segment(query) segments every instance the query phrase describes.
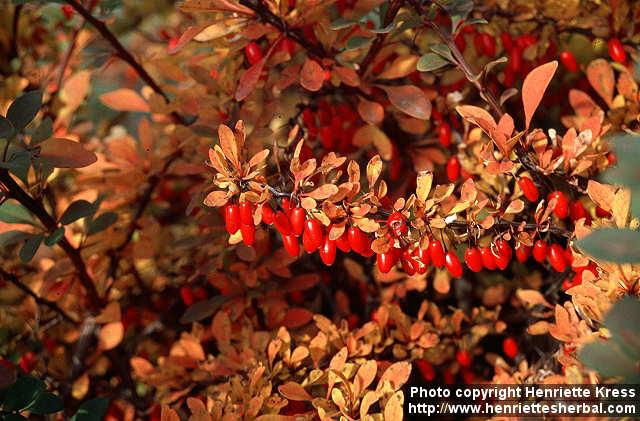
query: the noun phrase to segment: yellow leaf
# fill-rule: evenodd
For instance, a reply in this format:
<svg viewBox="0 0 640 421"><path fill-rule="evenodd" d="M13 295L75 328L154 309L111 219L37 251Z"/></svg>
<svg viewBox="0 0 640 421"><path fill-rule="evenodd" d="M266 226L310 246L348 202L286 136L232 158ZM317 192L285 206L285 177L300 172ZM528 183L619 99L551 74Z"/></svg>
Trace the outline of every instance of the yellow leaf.
<svg viewBox="0 0 640 421"><path fill-rule="evenodd" d="M149 104L136 92L130 89L123 88L100 95L100 101L105 105L117 111L148 112L150 111Z"/></svg>
<svg viewBox="0 0 640 421"><path fill-rule="evenodd" d="M431 190L433 179L433 173L429 172L422 172L418 174L416 182L416 196L421 202L425 202Z"/></svg>
<svg viewBox="0 0 640 421"><path fill-rule="evenodd" d="M124 336L124 328L123 324L119 321L115 322L109 323L101 327L98 335L100 348L104 350L109 350L115 348L122 340Z"/></svg>

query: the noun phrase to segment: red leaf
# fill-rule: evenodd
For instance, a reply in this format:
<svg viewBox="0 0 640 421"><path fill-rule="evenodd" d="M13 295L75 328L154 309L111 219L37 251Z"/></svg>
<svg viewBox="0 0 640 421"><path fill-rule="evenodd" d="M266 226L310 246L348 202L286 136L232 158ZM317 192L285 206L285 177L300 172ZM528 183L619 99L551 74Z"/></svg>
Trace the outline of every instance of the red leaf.
<svg viewBox="0 0 640 421"><path fill-rule="evenodd" d="M97 161L96 155L92 152L85 149L80 143L67 139L50 139L44 142L41 147L40 157L45 161L54 167L61 168L79 168L88 166Z"/></svg>
<svg viewBox="0 0 640 421"><path fill-rule="evenodd" d="M263 58L248 69L244 72L240 78L239 83L236 90L235 97L236 101L240 101L244 99L254 90L255 86L259 79L266 61L266 58Z"/></svg>
<svg viewBox="0 0 640 421"><path fill-rule="evenodd" d="M525 129L529 128L530 122L556 70L558 65L557 61L553 61L537 67L530 72L526 77L523 83L522 90L522 98L525 116Z"/></svg>
<svg viewBox="0 0 640 421"><path fill-rule="evenodd" d="M281 323L284 326L288 328L295 328L300 327L306 324L311 320L313 316L312 312L304 308L290 308L287 312L284 318Z"/></svg>
<svg viewBox="0 0 640 421"><path fill-rule="evenodd" d="M310 91L317 91L321 88L324 81L324 69L320 65L320 64L313 60L307 59L304 64L301 71L300 78L300 82L302 86L306 89Z"/></svg>
<svg viewBox="0 0 640 421"><path fill-rule="evenodd" d="M429 119L431 112L431 104L423 91L419 88L413 85L395 86L390 86L376 85L385 91L391 103L400 110L411 117L424 120Z"/></svg>

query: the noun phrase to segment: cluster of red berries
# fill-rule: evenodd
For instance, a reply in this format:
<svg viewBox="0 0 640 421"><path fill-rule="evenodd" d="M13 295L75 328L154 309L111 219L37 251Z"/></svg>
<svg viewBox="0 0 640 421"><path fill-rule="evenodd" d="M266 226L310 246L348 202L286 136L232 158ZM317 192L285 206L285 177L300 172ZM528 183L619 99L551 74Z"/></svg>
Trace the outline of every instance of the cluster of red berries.
<svg viewBox="0 0 640 421"><path fill-rule="evenodd" d="M321 222L309 214L303 207L292 206L290 198L284 197L281 202L281 209L276 211L267 202L261 205L261 222L267 225L274 225L281 236L284 248L293 258L300 254L300 236L302 241L302 247L307 253L311 254L317 251L323 263L329 267L335 262L337 249L346 253L352 251L366 257L371 257L376 253L371 249L372 237L355 226L349 226L338 239L331 239L328 234L332 228L325 229ZM410 275L426 273L430 264L440 268L446 268L453 278L462 277L463 267L456 253L452 251L445 251L442 242L431 238L424 248L419 245L412 249L408 247L393 247L387 252L377 253L376 262L380 273L387 273L399 262L406 274ZM484 247L469 246L464 253L464 263L472 272L477 273L484 269L491 270L505 270L513 259L514 250L506 240L501 238ZM572 262L572 251L556 243L550 244L539 238L532 247L520 242L515 246L515 259L523 264L532 256L537 263L547 262L556 272L564 273ZM224 211L226 230L232 235L240 230L243 242L250 247L255 243L255 227L253 219L255 207L250 201L226 204ZM389 239L402 238L408 234L408 226L406 218L402 213L396 211L391 214L386 221L389 228ZM206 291L199 291L184 287L180 292L184 302L189 305L195 301L206 298ZM595 265L576 269L576 276L569 284L574 285L580 282L582 271L588 269L595 273ZM557 215L566 217L569 213L567 204L562 202L561 206L556 205L554 211Z"/></svg>
<svg viewBox="0 0 640 421"><path fill-rule="evenodd" d="M561 191L553 191L546 197L549 203L552 199L556 199L556 203L553 209L553 214L560 219L566 219L568 216L572 222L574 222L584 218L586 226L591 224L591 217L581 200L578 199L570 202L565 193ZM539 192L537 187L531 178L524 176L519 178L518 183L526 199L532 202L537 202L539 198ZM595 210L596 216L603 218L607 218L611 217L611 213L597 206Z"/></svg>
<svg viewBox="0 0 640 421"><path fill-rule="evenodd" d="M358 114L347 103L338 103L332 104L324 99L318 102L316 112L310 108L304 108L301 116L310 141L318 140L325 151L335 151L345 154L352 153L355 149L351 142L355 132L361 124Z"/></svg>
<svg viewBox="0 0 640 421"><path fill-rule="evenodd" d="M189 307L196 302L205 300L208 298L208 294L204 287L200 286L194 287L184 286L179 289L180 296L185 306Z"/></svg>

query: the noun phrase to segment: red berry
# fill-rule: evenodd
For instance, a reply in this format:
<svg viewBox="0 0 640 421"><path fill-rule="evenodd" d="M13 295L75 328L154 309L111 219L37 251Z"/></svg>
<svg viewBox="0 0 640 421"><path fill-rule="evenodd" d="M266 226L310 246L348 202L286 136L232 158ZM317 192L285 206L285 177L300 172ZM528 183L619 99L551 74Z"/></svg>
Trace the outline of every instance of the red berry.
<svg viewBox="0 0 640 421"><path fill-rule="evenodd" d="M461 264L457 256L453 251L448 251L445 257L446 267L450 274L455 278L461 277L463 273L463 269Z"/></svg>
<svg viewBox="0 0 640 421"><path fill-rule="evenodd" d="M309 235L302 234L302 242L303 248L306 253L311 254L315 252L318 248Z"/></svg>
<svg viewBox="0 0 640 421"><path fill-rule="evenodd" d="M537 187L531 178L524 176L518 180L518 184L522 191L524 195L529 201L533 202L537 202L539 197L539 193Z"/></svg>
<svg viewBox="0 0 640 421"><path fill-rule="evenodd" d="M297 238L293 235L283 235L282 240L283 238L283 244L285 249L288 253L289 255L293 257L297 257L298 256L300 251L300 247Z"/></svg>
<svg viewBox="0 0 640 421"><path fill-rule="evenodd" d="M498 268L502 270L506 269L509 264L511 260L513 251L511 247L508 242L503 239L498 239L495 243L497 254L495 257L495 261Z"/></svg>
<svg viewBox="0 0 640 421"><path fill-rule="evenodd" d="M430 262L430 256L428 247L423 249L423 248L419 246L414 249L413 255L419 259L424 265L428 266Z"/></svg>
<svg viewBox="0 0 640 421"><path fill-rule="evenodd" d="M450 182L456 182L460 176L460 171L461 169L460 162L457 156L454 155L449 158L446 165L446 171L447 177Z"/></svg>
<svg viewBox="0 0 640 421"><path fill-rule="evenodd" d="M345 230L341 236L337 239L336 240L336 244L337 248L346 253L350 252L351 250L351 245L350 247L347 231Z"/></svg>
<svg viewBox="0 0 640 421"><path fill-rule="evenodd" d="M512 359L515 359L519 352L518 346L516 340L512 337L508 337L503 340L502 346L504 354L508 357Z"/></svg>
<svg viewBox="0 0 640 421"><path fill-rule="evenodd" d="M29 351L22 355L18 363L18 365L25 373L29 373L36 367L37 361L36 355L33 352Z"/></svg>
<svg viewBox="0 0 640 421"><path fill-rule="evenodd" d="M500 36L500 37L502 44L504 50L508 52L509 51L513 48L513 43L512 38L510 34L506 32L503 32Z"/></svg>
<svg viewBox="0 0 640 421"><path fill-rule="evenodd" d="M317 249L322 246L324 241L323 236L323 231L322 226L318 220L314 218L311 218L306 220L304 227L304 232L303 236L308 237L311 244L315 249Z"/></svg>
<svg viewBox="0 0 640 421"><path fill-rule="evenodd" d="M240 212L238 204L230 204L225 207L225 223L226 229L229 234L233 234L237 232L240 227Z"/></svg>
<svg viewBox="0 0 640 421"><path fill-rule="evenodd" d="M267 203L262 204L262 222L268 225L270 225L274 223L275 215L275 213L271 206Z"/></svg>
<svg viewBox="0 0 640 421"><path fill-rule="evenodd" d="M469 247L465 252L464 259L466 264L470 270L476 273L482 271L483 265L482 256L480 250L476 247Z"/></svg>
<svg viewBox="0 0 640 421"><path fill-rule="evenodd" d="M474 37L473 39L474 47L478 56L482 56L485 55L484 43L482 38L483 38L481 33L477 33Z"/></svg>
<svg viewBox="0 0 640 421"><path fill-rule="evenodd" d="M441 242L436 240L432 240L429 244L429 251L431 260L436 267L441 267L445 266L446 262L445 254Z"/></svg>
<svg viewBox="0 0 640 421"><path fill-rule="evenodd" d="M406 221L406 219L402 213L396 211L391 214L387 220L387 223L393 232L397 237L402 237L408 233L408 227Z"/></svg>
<svg viewBox="0 0 640 421"><path fill-rule="evenodd" d="M560 219L563 219L567 217L569 213L569 204L568 200L566 196L563 192L559 191L554 191L548 195L547 201L550 201L555 198L557 200L555 205L553 209L553 213Z"/></svg>
<svg viewBox="0 0 640 421"><path fill-rule="evenodd" d="M565 251L559 244L552 244L549 249L549 253L548 258L549 262L555 271L559 272L564 272L567 266Z"/></svg>
<svg viewBox="0 0 640 421"><path fill-rule="evenodd" d="M376 259L379 271L382 273L388 273L395 264L396 262L396 258L395 254L391 251L392 252L381 253L377 254Z"/></svg>
<svg viewBox="0 0 640 421"><path fill-rule="evenodd" d="M281 201L281 207L282 211L288 214L291 209L291 201L288 197L284 197Z"/></svg>
<svg viewBox="0 0 640 421"><path fill-rule="evenodd" d="M242 224L252 224L253 226L253 206L250 202L246 201L243 201L239 203L240 220Z"/></svg>
<svg viewBox="0 0 640 421"><path fill-rule="evenodd" d="M456 354L456 359L459 364L463 367L470 367L472 363L472 359L471 356L468 351L464 350L459 350Z"/></svg>
<svg viewBox="0 0 640 421"><path fill-rule="evenodd" d="M71 19L73 16L74 10L72 6L68 4L66 4L61 6L61 10L67 20Z"/></svg>
<svg viewBox="0 0 640 421"><path fill-rule="evenodd" d="M490 247L482 247L480 250L483 265L486 269L491 270L495 270L497 267L495 257L492 252Z"/></svg>
<svg viewBox="0 0 640 421"><path fill-rule="evenodd" d="M620 40L616 38L613 38L608 41L608 46L609 54L613 60L621 64L625 64L627 59L625 51L623 45Z"/></svg>
<svg viewBox="0 0 640 421"><path fill-rule="evenodd" d="M255 243L255 227L253 223L247 224L242 223L240 227L241 232L243 241L246 245L251 246Z"/></svg>
<svg viewBox="0 0 640 421"><path fill-rule="evenodd" d="M487 33L482 33L481 36L481 40L483 47L484 54L491 58L495 57L496 51L496 47L495 38L491 35Z"/></svg>
<svg viewBox="0 0 640 421"><path fill-rule="evenodd" d="M535 44L537 42L537 38L535 35L531 34L523 34L516 39L516 44L523 50L530 46Z"/></svg>
<svg viewBox="0 0 640 421"><path fill-rule="evenodd" d="M435 371L432 364L426 360L422 359L420 360L416 360L415 363L421 375L425 381L429 382L435 379Z"/></svg>
<svg viewBox="0 0 640 421"><path fill-rule="evenodd" d="M263 57L262 51L259 46L256 42L251 42L245 46L244 50L246 58L250 65L253 65L260 61Z"/></svg>
<svg viewBox="0 0 640 421"><path fill-rule="evenodd" d="M407 275L411 276L415 274L417 265L414 265L414 260L410 258L412 257L407 257L403 256L401 259L401 263L403 270Z"/></svg>
<svg viewBox="0 0 640 421"><path fill-rule="evenodd" d="M192 289L189 287L184 286L180 288L179 292L182 300L185 306L190 306L195 302Z"/></svg>
<svg viewBox="0 0 640 421"><path fill-rule="evenodd" d="M529 246L523 243L518 243L517 247L516 248L516 257L517 261L521 263L525 263L527 261L531 254L532 247Z"/></svg>
<svg viewBox="0 0 640 421"><path fill-rule="evenodd" d="M570 218L572 222L574 222L580 219L585 218L585 224L590 226L591 220L590 216L587 212L584 206L580 200L576 200L571 203L570 208Z"/></svg>
<svg viewBox="0 0 640 421"><path fill-rule="evenodd" d="M306 213L304 209L300 207L296 207L289 212L289 220L292 232L295 236L301 236L304 230L306 217Z"/></svg>
<svg viewBox="0 0 640 421"><path fill-rule="evenodd" d="M367 254L370 250L370 240L367 234L362 231L358 228L352 225L347 232L349 244L352 250L362 255Z"/></svg>
<svg viewBox="0 0 640 421"><path fill-rule="evenodd" d="M545 241L538 239L534 244L533 250L532 253L535 260L539 263L543 263L547 257L548 249L547 243Z"/></svg>
<svg viewBox="0 0 640 421"><path fill-rule="evenodd" d="M193 295L195 299L195 301L200 301L204 300L208 298L208 294L206 290L206 289L201 286L197 287L193 290Z"/></svg>
<svg viewBox="0 0 640 421"><path fill-rule="evenodd" d="M517 47L513 47L515 48L512 48L509 54L509 62L508 66L514 73L518 73L520 70L522 66L522 52L521 48Z"/></svg>
<svg viewBox="0 0 640 421"><path fill-rule="evenodd" d="M319 252L320 257L322 261L325 265L330 266L334 263L336 256L336 243L334 240L330 240L328 234L325 239L324 244L320 247Z"/></svg>
<svg viewBox="0 0 640 421"><path fill-rule="evenodd" d="M438 138L441 145L445 147L449 147L451 144L451 128L449 124L445 122L443 122L438 125Z"/></svg>
<svg viewBox="0 0 640 421"><path fill-rule="evenodd" d="M562 51L559 56L561 61L567 70L568 71L573 73L578 72L579 68L575 57L572 52L566 51Z"/></svg>
<svg viewBox="0 0 640 421"><path fill-rule="evenodd" d="M276 228L280 233L280 234L284 236L292 234L292 229L290 221L286 214L282 211L277 211L274 218L274 223Z"/></svg>

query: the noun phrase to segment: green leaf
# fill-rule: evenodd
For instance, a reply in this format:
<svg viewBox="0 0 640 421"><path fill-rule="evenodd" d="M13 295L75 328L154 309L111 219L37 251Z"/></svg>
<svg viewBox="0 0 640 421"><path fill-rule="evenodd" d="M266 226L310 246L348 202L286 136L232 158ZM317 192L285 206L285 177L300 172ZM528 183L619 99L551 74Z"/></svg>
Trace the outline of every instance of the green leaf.
<svg viewBox="0 0 640 421"><path fill-rule="evenodd" d="M10 120L9 120L2 116L0 116L0 138L8 139L12 136L15 130Z"/></svg>
<svg viewBox="0 0 640 421"><path fill-rule="evenodd" d="M355 36L353 37L352 37L347 41L346 46L347 50L351 50L361 48L367 44L371 41L372 41L372 38L365 37L359 36Z"/></svg>
<svg viewBox="0 0 640 421"><path fill-rule="evenodd" d="M334 30L338 30L347 28L357 24L357 22L347 19L341 17L331 22L330 29Z"/></svg>
<svg viewBox="0 0 640 421"><path fill-rule="evenodd" d="M45 389L45 384L40 380L31 376L20 376L13 385L9 387L3 406L3 409L10 412L23 410L31 405L35 402Z"/></svg>
<svg viewBox="0 0 640 421"><path fill-rule="evenodd" d="M93 203L81 199L73 202L70 204L60 218L60 222L64 225L69 224L79 219L89 216L93 215L97 210Z"/></svg>
<svg viewBox="0 0 640 421"><path fill-rule="evenodd" d="M423 72L427 72L437 70L451 63L439 55L434 53L427 53L420 57L416 67L418 71Z"/></svg>
<svg viewBox="0 0 640 421"><path fill-rule="evenodd" d="M214 314L224 303L230 299L228 296L219 295L206 300L197 302L188 308L180 319L180 322L184 324L189 324L201 320Z"/></svg>
<svg viewBox="0 0 640 421"><path fill-rule="evenodd" d="M455 34L459 31L464 27L472 25L488 24L488 21L482 18L469 18L471 19L466 19L463 23L458 26L454 32Z"/></svg>
<svg viewBox="0 0 640 421"><path fill-rule="evenodd" d="M602 228L594 231L582 239L577 241L575 245L585 253L601 260L616 263L635 263L640 262L640 232L628 229Z"/></svg>
<svg viewBox="0 0 640 421"><path fill-rule="evenodd" d="M0 247L12 245L20 242L30 237L32 235L26 232L15 230L11 230L1 233L0 234Z"/></svg>
<svg viewBox="0 0 640 421"><path fill-rule="evenodd" d="M11 122L16 130L19 131L25 128L33 119L36 115L41 105L42 99L42 92L38 90L34 90L23 94L19 97L11 104L7 113L7 117Z"/></svg>
<svg viewBox="0 0 640 421"><path fill-rule="evenodd" d="M430 49L435 53L446 59L451 62L455 62L455 61L449 48L446 44L442 43L436 43L430 45Z"/></svg>
<svg viewBox="0 0 640 421"><path fill-rule="evenodd" d="M29 146L33 147L50 138L53 136L53 130L52 121L50 117L46 117L33 133L31 137L31 141Z"/></svg>
<svg viewBox="0 0 640 421"><path fill-rule="evenodd" d="M444 0L439 3L448 13L450 15L452 23L452 27L455 32L460 22L466 19L469 14L473 9L473 0Z"/></svg>
<svg viewBox="0 0 640 421"><path fill-rule="evenodd" d="M622 134L611 138L612 145L616 153L617 162L616 166L605 171L602 178L608 183L613 184L630 186L633 189L640 185L640 174L637 170L637 163L640 162L640 136L626 134Z"/></svg>
<svg viewBox="0 0 640 421"><path fill-rule="evenodd" d="M50 247L58 243L62 237L63 237L65 232L64 227L59 227L51 233L45 240L45 244Z"/></svg>
<svg viewBox="0 0 640 421"><path fill-rule="evenodd" d="M97 217L96 219L89 222L88 227L87 234L91 235L95 234L104 230L116 222L118 217L115 212L105 212Z"/></svg>
<svg viewBox="0 0 640 421"><path fill-rule="evenodd" d="M0 162L0 168L5 168L20 179L26 185L28 185L28 174L31 163L31 155L29 151L22 149L18 149L10 147L10 158L4 162Z"/></svg>
<svg viewBox="0 0 640 421"><path fill-rule="evenodd" d="M101 397L97 397L87 401L82 404L79 408L75 415L71 417L70 421L98 421L102 420L108 408L109 402L108 398Z"/></svg>
<svg viewBox="0 0 640 421"><path fill-rule="evenodd" d="M62 399L58 396L52 393L48 392L43 392L37 399L28 409L31 413L38 414L50 414L61 411L63 408L63 403Z"/></svg>
<svg viewBox="0 0 640 421"><path fill-rule="evenodd" d="M44 235L40 234L38 235L33 235L25 241L25 242L19 253L20 259L25 263L30 261L33 257L37 251L41 244L44 238Z"/></svg>
<svg viewBox="0 0 640 421"><path fill-rule="evenodd" d="M25 208L17 202L9 201L5 201L0 207L0 220L7 223L11 223L26 224L35 225L35 222L30 212Z"/></svg>
<svg viewBox="0 0 640 421"><path fill-rule="evenodd" d="M604 324L608 329L611 335L611 339L604 341L591 342L582 347L578 356L585 365L597 371L605 377L621 377L623 382L629 384L636 384L640 382L640 372L637 368L640 361L640 301L636 298L627 296L617 302L605 316Z"/></svg>

